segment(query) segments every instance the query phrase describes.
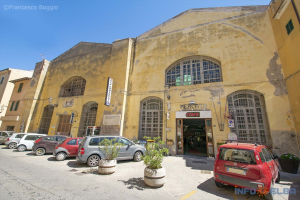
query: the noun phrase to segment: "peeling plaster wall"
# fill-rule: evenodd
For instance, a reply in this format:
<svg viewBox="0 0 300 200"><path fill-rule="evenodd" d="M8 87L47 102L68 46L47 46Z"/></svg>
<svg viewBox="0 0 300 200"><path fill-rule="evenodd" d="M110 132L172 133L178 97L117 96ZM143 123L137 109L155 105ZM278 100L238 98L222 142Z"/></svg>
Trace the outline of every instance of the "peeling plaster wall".
<svg viewBox="0 0 300 200"><path fill-rule="evenodd" d="M284 76L284 80L288 94L289 99L291 106L290 116L292 125L294 123L295 130L290 134L296 134L296 137L294 137L294 141L290 141L293 145L296 140L298 143L298 148L300 148L300 64L299 66L300 60L300 24L298 20L294 9L291 3L288 4L286 9L278 20L273 18L276 12L276 7L277 9L282 1L276 1L273 5L272 3L268 12L272 26L274 35L276 42ZM286 24L290 21L288 20L292 20L294 26L294 30L288 35L286 29ZM294 1L297 10L300 11L300 1ZM274 68L279 68L274 61ZM278 85L278 81L276 88L278 87L282 88L282 85ZM287 138L283 135L281 139L284 140ZM281 94L284 90L278 90ZM288 142L286 145L290 145Z"/></svg>
<svg viewBox="0 0 300 200"><path fill-rule="evenodd" d="M180 110L180 105L189 103L192 99L199 104L207 104L212 113L213 134L215 147L216 143L226 139L230 130L227 123L223 117L227 96L233 92L246 89L261 92L264 96L268 115L266 120L268 123L273 143L277 147L279 152L283 151L283 144L278 138L278 131L288 140L292 138L288 136L293 132L294 126L287 117L290 113L290 106L287 94L284 89L283 85L276 86L273 74L275 70L277 77L282 73L280 67L280 59L276 57L277 49L266 7L247 7L246 11L226 9L221 12L219 8L206 10L199 12L189 12L181 14L138 37L135 46L135 56L130 75L129 92L124 135L130 139L137 138L139 129L140 101L147 97L155 96L164 100L165 70L176 61L189 56L199 55L213 57L221 62L223 82L171 87L169 92L171 108L169 120L164 119L163 137L166 137L165 125L172 130L168 134L168 139L176 140L175 113ZM220 131L218 125L222 121L225 125L225 131ZM297 147L293 146L293 153L297 153ZM286 141L294 145L293 141ZM165 108L167 103L166 99Z"/></svg>

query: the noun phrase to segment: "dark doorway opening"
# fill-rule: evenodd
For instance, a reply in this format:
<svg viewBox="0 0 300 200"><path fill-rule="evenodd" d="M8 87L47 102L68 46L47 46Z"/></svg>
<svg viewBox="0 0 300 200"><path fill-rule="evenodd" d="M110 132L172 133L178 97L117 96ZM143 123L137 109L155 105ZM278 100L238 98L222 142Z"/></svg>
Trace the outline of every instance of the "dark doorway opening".
<svg viewBox="0 0 300 200"><path fill-rule="evenodd" d="M206 134L205 119L183 119L183 131L184 155L188 155L199 156L207 157L207 143Z"/></svg>

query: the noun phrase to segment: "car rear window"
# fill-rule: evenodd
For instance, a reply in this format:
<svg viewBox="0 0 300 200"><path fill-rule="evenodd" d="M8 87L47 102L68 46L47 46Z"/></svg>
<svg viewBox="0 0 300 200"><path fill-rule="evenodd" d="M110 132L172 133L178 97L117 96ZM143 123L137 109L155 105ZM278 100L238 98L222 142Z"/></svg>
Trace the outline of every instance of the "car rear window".
<svg viewBox="0 0 300 200"><path fill-rule="evenodd" d="M65 137L58 136L54 139L59 142L66 140L65 139L67 138Z"/></svg>
<svg viewBox="0 0 300 200"><path fill-rule="evenodd" d="M219 156L219 160L223 160L235 162L240 163L252 164L256 164L255 156L254 155L254 151L252 150L237 149L225 148L221 148L220 151Z"/></svg>
<svg viewBox="0 0 300 200"><path fill-rule="evenodd" d="M101 139L102 142L103 138L95 138L91 138L89 142L89 146L98 146L100 142L100 139Z"/></svg>
<svg viewBox="0 0 300 200"><path fill-rule="evenodd" d="M37 136L35 135L27 135L25 139L23 140L33 140L33 141L37 139Z"/></svg>
<svg viewBox="0 0 300 200"><path fill-rule="evenodd" d="M48 136L47 137L43 137L42 139L48 141L54 141L54 137Z"/></svg>
<svg viewBox="0 0 300 200"><path fill-rule="evenodd" d="M14 137L17 138L21 138L26 134L18 134Z"/></svg>

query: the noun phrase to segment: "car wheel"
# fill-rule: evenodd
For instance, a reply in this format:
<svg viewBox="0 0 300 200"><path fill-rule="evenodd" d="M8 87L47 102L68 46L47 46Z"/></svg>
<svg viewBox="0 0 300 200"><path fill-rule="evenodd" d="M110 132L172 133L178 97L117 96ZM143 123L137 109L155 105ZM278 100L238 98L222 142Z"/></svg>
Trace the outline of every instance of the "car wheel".
<svg viewBox="0 0 300 200"><path fill-rule="evenodd" d="M278 170L278 176L276 180L276 183L279 183L280 181L280 172Z"/></svg>
<svg viewBox="0 0 300 200"><path fill-rule="evenodd" d="M138 162L142 160L142 153L140 151L136 151L138 152L135 152L134 157L134 161Z"/></svg>
<svg viewBox="0 0 300 200"><path fill-rule="evenodd" d="M17 147L17 143L10 143L8 146L9 149L15 149Z"/></svg>
<svg viewBox="0 0 300 200"><path fill-rule="evenodd" d="M87 164L89 167L93 167L98 166L100 159L101 158L97 155L92 155L88 158L87 163Z"/></svg>
<svg viewBox="0 0 300 200"><path fill-rule="evenodd" d="M224 184L219 182L215 180L215 183L217 187L222 188L224 187Z"/></svg>
<svg viewBox="0 0 300 200"><path fill-rule="evenodd" d="M39 156L40 156L44 155L46 151L45 150L44 148L38 148L36 151L36 155Z"/></svg>
<svg viewBox="0 0 300 200"><path fill-rule="evenodd" d="M26 146L25 145L21 145L18 147L18 151L21 152L25 151L26 150Z"/></svg>
<svg viewBox="0 0 300 200"><path fill-rule="evenodd" d="M56 159L57 161L61 161L65 160L66 156L67 155L63 152L60 152L56 154Z"/></svg>

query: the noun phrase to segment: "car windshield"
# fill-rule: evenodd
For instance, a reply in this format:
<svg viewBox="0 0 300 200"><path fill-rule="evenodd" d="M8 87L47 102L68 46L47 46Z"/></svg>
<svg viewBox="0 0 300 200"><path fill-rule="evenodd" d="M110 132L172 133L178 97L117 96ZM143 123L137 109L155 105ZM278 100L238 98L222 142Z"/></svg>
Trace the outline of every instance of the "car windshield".
<svg viewBox="0 0 300 200"><path fill-rule="evenodd" d="M221 148L220 151L219 156L219 160L223 160L235 162L240 163L252 164L256 164L255 156L254 155L254 151L252 150L237 149L225 148Z"/></svg>

